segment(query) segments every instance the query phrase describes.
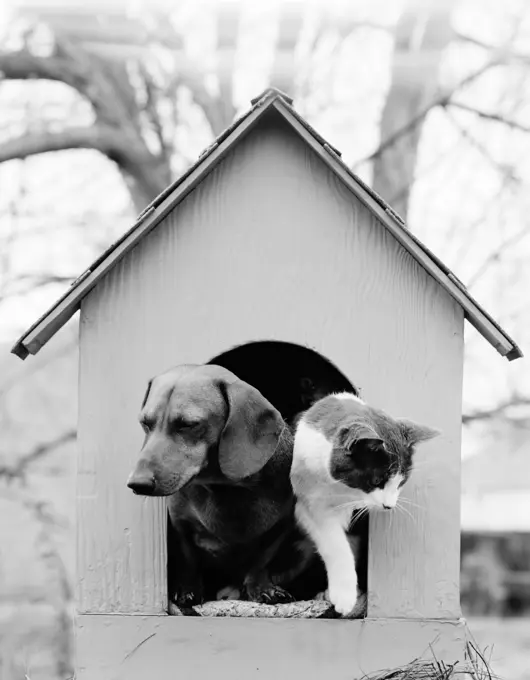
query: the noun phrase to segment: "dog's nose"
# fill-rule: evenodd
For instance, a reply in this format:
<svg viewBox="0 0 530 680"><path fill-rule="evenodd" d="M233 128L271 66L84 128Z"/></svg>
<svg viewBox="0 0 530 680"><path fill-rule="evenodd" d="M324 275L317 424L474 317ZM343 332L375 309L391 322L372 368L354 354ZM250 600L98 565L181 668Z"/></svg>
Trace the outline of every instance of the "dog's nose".
<svg viewBox="0 0 530 680"><path fill-rule="evenodd" d="M127 485L135 494L142 495L152 495L155 489L155 477L151 474L148 473L140 475L134 475L128 480Z"/></svg>

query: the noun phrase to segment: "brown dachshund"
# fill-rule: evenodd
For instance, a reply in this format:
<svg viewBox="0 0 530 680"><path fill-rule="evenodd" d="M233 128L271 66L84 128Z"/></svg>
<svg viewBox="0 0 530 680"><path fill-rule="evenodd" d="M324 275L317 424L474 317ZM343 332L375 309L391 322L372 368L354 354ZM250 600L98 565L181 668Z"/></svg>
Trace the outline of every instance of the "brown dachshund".
<svg viewBox="0 0 530 680"><path fill-rule="evenodd" d="M188 607L206 600L216 599L220 591L237 590L243 599L272 603L292 600L292 594L285 588L309 566L314 556L314 548L297 528L293 516L294 501L289 476L292 459L293 436L279 413L256 389L227 370L215 365L185 365L169 370L149 382L139 418L146 435L139 460L128 481L128 486L138 495L169 496L169 580L170 596L179 606Z"/></svg>

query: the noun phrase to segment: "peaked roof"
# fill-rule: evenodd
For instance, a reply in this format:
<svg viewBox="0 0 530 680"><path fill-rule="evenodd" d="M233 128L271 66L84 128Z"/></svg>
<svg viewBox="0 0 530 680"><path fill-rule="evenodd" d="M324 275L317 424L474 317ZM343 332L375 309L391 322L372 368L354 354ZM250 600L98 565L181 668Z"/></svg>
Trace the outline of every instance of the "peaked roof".
<svg viewBox="0 0 530 680"><path fill-rule="evenodd" d="M512 360L523 356L518 346L480 305L470 295L461 281L428 249L407 229L403 220L387 203L354 174L342 160L340 152L327 143L292 107L292 99L275 88L270 88L251 101L252 107L223 132L199 157L196 163L151 202L138 217L133 226L86 269L72 284L66 293L18 339L11 351L24 360L29 353L34 354L64 325L79 308L82 300L107 272L199 184L241 139L269 112L275 111L303 141L307 144L347 187L380 221L423 268L459 303L470 322L500 354Z"/></svg>

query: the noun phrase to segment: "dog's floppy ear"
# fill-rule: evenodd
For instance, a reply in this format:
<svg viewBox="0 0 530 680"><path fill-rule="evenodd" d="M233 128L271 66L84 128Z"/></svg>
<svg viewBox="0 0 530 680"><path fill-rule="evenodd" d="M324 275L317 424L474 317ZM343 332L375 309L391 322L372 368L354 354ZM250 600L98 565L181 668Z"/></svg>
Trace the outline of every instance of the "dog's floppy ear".
<svg viewBox="0 0 530 680"><path fill-rule="evenodd" d="M147 388L143 398L142 404L140 408L140 411L144 407L147 401L150 391L152 383L152 379L148 381L148 383Z"/></svg>
<svg viewBox="0 0 530 680"><path fill-rule="evenodd" d="M242 479L256 473L265 465L275 452L282 431L284 427L284 422L279 412L263 396L258 390L241 380L228 383L222 383L221 387L228 404L228 416L219 441L219 463L222 474L231 479Z"/></svg>

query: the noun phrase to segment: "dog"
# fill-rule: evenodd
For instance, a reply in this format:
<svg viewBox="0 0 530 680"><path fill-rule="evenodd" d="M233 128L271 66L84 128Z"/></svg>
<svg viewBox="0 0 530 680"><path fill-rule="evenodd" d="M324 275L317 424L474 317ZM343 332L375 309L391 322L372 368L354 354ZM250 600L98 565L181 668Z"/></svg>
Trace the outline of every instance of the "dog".
<svg viewBox="0 0 530 680"><path fill-rule="evenodd" d="M321 586L309 583L308 577L314 570L314 549L294 521L294 499L290 479L293 436L278 410L255 388L223 367L210 365L180 365L150 380L138 416L146 435L138 462L126 485L137 494L151 496L169 496L168 557L168 579L171 599L181 608L188 608L227 593L237 593L243 599L266 603L287 602Z"/></svg>

